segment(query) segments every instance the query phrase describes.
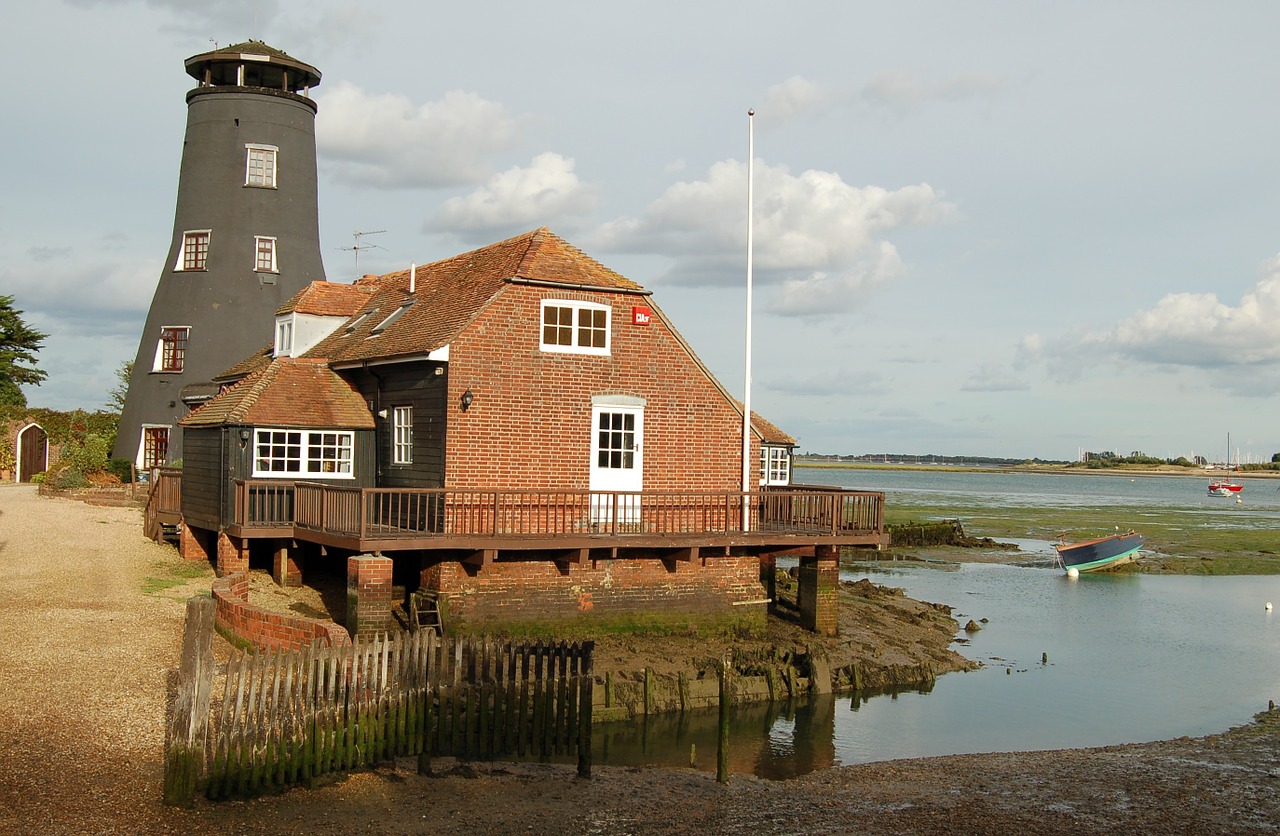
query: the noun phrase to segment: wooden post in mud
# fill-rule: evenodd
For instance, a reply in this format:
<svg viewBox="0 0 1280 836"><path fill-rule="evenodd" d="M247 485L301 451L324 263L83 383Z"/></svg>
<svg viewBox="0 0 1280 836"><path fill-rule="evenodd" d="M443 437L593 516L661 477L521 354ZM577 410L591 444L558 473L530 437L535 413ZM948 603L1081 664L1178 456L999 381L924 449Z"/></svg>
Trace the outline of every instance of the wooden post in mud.
<svg viewBox="0 0 1280 836"><path fill-rule="evenodd" d="M729 667L728 658L721 660L718 671L719 675L719 715L717 765L717 782L723 784L728 783L729 716Z"/></svg>
<svg viewBox="0 0 1280 836"><path fill-rule="evenodd" d="M581 778L591 779L592 757L592 711L594 680L593 661L594 641L585 641L582 646L582 654L579 685L580 691L578 701L579 707L578 718L578 766L577 773Z"/></svg>

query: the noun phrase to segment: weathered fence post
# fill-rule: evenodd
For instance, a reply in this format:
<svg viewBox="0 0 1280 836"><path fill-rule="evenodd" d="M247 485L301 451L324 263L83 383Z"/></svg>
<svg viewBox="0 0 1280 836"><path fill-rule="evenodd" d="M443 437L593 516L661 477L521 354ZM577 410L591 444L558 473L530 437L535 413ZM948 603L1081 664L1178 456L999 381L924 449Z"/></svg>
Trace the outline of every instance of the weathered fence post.
<svg viewBox="0 0 1280 836"><path fill-rule="evenodd" d="M168 805L188 806L194 803L196 790L205 773L206 740L214 664L212 644L216 606L212 598L197 596L188 600L181 659L178 674L177 691L171 713L165 760L163 801Z"/></svg>
<svg viewBox="0 0 1280 836"><path fill-rule="evenodd" d="M592 712L594 677L593 670L593 661L594 641L584 641L581 646L580 677L579 687L580 689L578 719L578 775L583 778L591 779L592 757Z"/></svg>
<svg viewBox="0 0 1280 836"><path fill-rule="evenodd" d="M727 658L721 660L719 667L719 717L717 763L717 783L728 784L729 716L730 700L729 677L730 666Z"/></svg>

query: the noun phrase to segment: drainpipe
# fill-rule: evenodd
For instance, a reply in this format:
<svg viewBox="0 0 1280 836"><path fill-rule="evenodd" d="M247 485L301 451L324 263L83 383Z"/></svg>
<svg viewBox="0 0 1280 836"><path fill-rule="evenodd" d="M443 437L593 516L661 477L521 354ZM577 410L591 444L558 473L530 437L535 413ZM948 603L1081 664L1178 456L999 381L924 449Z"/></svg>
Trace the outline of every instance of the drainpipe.
<svg viewBox="0 0 1280 836"><path fill-rule="evenodd" d="M372 368L371 369L367 360L363 362L363 369L371 375L376 382L374 414L375 420L375 487L382 483L382 460L379 447L379 440L382 430L377 423L381 418L381 395L383 380L379 374Z"/></svg>

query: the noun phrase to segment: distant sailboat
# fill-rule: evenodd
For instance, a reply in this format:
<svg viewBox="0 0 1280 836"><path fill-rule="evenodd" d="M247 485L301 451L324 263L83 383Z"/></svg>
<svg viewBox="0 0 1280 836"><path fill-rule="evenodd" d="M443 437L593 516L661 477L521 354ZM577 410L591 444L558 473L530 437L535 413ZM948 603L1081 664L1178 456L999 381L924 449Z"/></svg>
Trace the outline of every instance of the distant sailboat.
<svg viewBox="0 0 1280 836"><path fill-rule="evenodd" d="M1229 476L1222 479L1213 480L1208 487L1208 495L1222 497L1237 495L1243 490L1243 485L1233 481ZM1227 433L1227 450L1226 465L1229 473L1233 468L1230 462L1231 454L1230 433Z"/></svg>

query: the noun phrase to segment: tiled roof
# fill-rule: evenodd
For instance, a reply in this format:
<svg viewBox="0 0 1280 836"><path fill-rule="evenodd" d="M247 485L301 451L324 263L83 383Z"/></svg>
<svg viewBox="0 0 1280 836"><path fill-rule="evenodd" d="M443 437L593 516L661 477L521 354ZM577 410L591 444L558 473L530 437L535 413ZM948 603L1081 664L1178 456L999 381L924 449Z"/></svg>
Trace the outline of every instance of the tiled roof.
<svg viewBox="0 0 1280 836"><path fill-rule="evenodd" d="M361 429L374 428L374 421L362 396L322 361L290 358L278 358L193 411L179 422L183 427L209 427L229 425L246 425L292 427L327 427Z"/></svg>
<svg viewBox="0 0 1280 836"><path fill-rule="evenodd" d="M228 369L214 376L215 381L228 381L242 378L264 367L270 363L274 355L274 343L269 343L261 349Z"/></svg>
<svg viewBox="0 0 1280 836"><path fill-rule="evenodd" d="M416 268L413 295L409 294L410 270L402 270L368 281L377 291L361 312L369 314L353 329L342 327L307 353L309 357L325 358L334 363L427 353L451 343L509 282L533 282L631 292L644 292L642 286L607 268L543 227L537 230L466 253ZM407 302L413 304L378 336L372 336L373 329Z"/></svg>
<svg viewBox="0 0 1280 836"><path fill-rule="evenodd" d="M368 301L374 289L369 283L343 284L324 281L313 281L290 299L276 312L276 317L291 313L297 313L321 316L337 316L350 317Z"/></svg>
<svg viewBox="0 0 1280 836"><path fill-rule="evenodd" d="M760 435L762 442L766 444L796 446L796 439L784 432L771 422L765 419L753 410L751 414L751 423L756 432Z"/></svg>

